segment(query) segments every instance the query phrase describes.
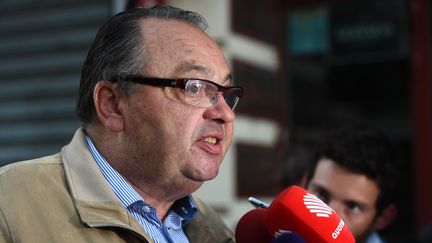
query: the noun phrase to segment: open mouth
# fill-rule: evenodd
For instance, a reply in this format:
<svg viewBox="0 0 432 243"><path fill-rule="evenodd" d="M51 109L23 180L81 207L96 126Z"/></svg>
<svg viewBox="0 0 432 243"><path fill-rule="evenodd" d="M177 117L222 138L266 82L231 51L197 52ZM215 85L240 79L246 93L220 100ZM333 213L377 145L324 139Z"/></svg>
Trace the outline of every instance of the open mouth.
<svg viewBox="0 0 432 243"><path fill-rule="evenodd" d="M199 140L198 139L198 143L199 147L208 153L213 155L217 155L219 156L222 152L223 148L221 143L222 139L216 135L208 135Z"/></svg>
<svg viewBox="0 0 432 243"><path fill-rule="evenodd" d="M203 140L206 142L212 144L216 144L218 142L217 138L213 137L208 137Z"/></svg>

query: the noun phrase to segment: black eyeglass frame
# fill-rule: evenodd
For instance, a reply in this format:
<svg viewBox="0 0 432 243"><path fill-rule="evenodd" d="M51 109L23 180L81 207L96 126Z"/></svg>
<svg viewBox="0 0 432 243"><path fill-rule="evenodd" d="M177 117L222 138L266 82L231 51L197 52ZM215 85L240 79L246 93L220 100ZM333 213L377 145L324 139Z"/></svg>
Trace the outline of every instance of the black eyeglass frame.
<svg viewBox="0 0 432 243"><path fill-rule="evenodd" d="M127 81L134 83L144 84L162 87L171 87L185 90L187 82L193 80L197 80L214 85L217 89L217 91L221 93L226 101L226 94L233 90L237 90L236 95L239 100L243 95L243 88L240 86L223 86L219 84L212 81L203 79L195 78L185 78L173 79L163 78L147 77L136 75L131 75L133 76L117 77L111 79L112 82ZM237 103L236 101L233 105L233 107L227 102L227 103L233 111Z"/></svg>

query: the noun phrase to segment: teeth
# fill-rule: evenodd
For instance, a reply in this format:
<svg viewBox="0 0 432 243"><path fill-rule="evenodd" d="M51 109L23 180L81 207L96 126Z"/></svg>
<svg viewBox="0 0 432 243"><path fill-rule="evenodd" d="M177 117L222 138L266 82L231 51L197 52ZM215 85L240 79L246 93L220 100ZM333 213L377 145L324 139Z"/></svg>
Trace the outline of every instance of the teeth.
<svg viewBox="0 0 432 243"><path fill-rule="evenodd" d="M217 140L216 138L212 137L208 137L203 140L205 141L212 144L216 144Z"/></svg>

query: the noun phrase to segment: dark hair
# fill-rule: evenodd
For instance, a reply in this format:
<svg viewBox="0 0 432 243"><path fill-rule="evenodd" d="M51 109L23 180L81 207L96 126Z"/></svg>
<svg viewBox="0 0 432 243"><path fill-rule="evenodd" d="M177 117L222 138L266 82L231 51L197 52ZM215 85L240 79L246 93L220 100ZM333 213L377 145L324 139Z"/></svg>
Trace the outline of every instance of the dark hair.
<svg viewBox="0 0 432 243"><path fill-rule="evenodd" d="M110 81L115 77L119 77L137 74L145 68L147 64L145 39L143 40L139 24L139 20L152 17L154 18L171 19L185 22L195 26L201 30L205 31L207 27L207 22L202 16L196 13L169 6L157 6L152 8L134 8L126 10L110 18L99 30L91 46L86 59L83 65L76 109L77 115L84 126L91 121L95 111L93 97L93 93L96 83L105 80ZM119 82L119 85L126 94L132 93L134 85L129 82Z"/></svg>
<svg viewBox="0 0 432 243"><path fill-rule="evenodd" d="M314 164L314 150L313 141L294 139L294 141L291 141L288 145L283 148L283 153L280 160L281 164L280 169L277 174L277 183L281 188L285 188L294 185L298 185L303 186L302 181L304 177L309 175Z"/></svg>
<svg viewBox="0 0 432 243"><path fill-rule="evenodd" d="M379 212L388 205L395 202L395 190L397 190L400 170L400 162L397 158L396 153L393 146L387 137L382 133L370 127L358 126L350 126L341 128L327 133L318 143L315 155L315 162L324 158L331 160L340 166L354 173L362 174L366 176L370 179L376 182L380 191L378 198L376 207ZM309 180L313 177L314 169L311 176L310 174Z"/></svg>

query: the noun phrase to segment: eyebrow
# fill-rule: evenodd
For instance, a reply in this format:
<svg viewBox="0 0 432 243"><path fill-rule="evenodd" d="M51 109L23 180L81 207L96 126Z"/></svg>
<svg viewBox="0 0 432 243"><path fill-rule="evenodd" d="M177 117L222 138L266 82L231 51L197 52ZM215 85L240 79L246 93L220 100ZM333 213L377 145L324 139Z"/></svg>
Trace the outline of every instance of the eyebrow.
<svg viewBox="0 0 432 243"><path fill-rule="evenodd" d="M362 208L364 209L368 208L368 205L362 201L360 201L356 199L345 199L341 201L345 204L354 204L358 205ZM328 189L324 187L319 184L313 183L310 184L310 185L312 189L317 190L319 190L326 194L327 196L332 197L333 197L333 195Z"/></svg>
<svg viewBox="0 0 432 243"><path fill-rule="evenodd" d="M208 76L213 76L214 72L204 66L195 64L190 62L183 62L175 69L176 73L183 73L194 70L207 75ZM233 77L231 73L229 73L224 77L223 81L229 81L229 85L232 85L232 81Z"/></svg>
<svg viewBox="0 0 432 243"><path fill-rule="evenodd" d="M224 81L229 81L231 86L232 84L233 86L233 77L231 73L229 73L225 76Z"/></svg>

